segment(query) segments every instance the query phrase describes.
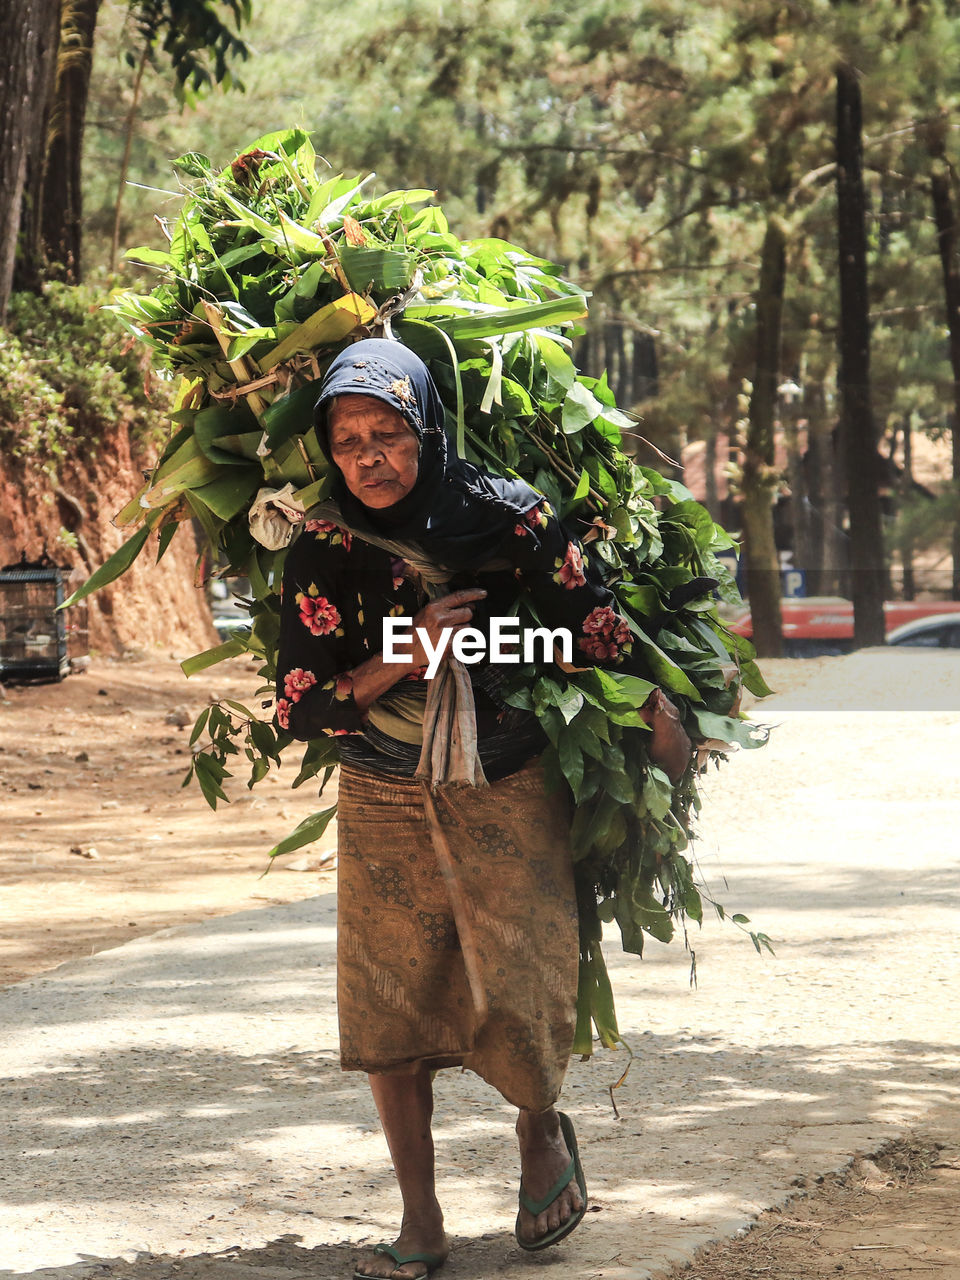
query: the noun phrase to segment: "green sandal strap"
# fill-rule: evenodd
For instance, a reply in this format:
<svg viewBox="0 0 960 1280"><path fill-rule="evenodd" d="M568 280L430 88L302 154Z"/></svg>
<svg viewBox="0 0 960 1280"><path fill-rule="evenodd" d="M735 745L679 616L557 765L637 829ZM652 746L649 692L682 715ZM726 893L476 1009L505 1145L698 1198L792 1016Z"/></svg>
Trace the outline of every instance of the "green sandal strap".
<svg viewBox="0 0 960 1280"><path fill-rule="evenodd" d="M541 1200L534 1201L527 1195L522 1185L519 1191L519 1203L529 1213L535 1217L541 1213L556 1199L575 1177L576 1171L576 1160L572 1157L569 1164L564 1172Z"/></svg>
<svg viewBox="0 0 960 1280"><path fill-rule="evenodd" d="M397 1267L410 1263L420 1262L427 1266L429 1270L434 1270L441 1266L445 1260L445 1255L437 1253L425 1252L417 1252L405 1255L401 1255L393 1246L385 1244L377 1244L372 1251L376 1254L389 1257Z"/></svg>

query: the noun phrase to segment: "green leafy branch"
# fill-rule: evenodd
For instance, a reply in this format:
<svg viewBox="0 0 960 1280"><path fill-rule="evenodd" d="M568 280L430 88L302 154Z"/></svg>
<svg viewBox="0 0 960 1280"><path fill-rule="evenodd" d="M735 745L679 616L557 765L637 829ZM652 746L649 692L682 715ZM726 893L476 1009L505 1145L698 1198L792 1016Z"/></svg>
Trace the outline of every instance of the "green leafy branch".
<svg viewBox="0 0 960 1280"><path fill-rule="evenodd" d="M649 731L637 711L656 684L668 692L702 757L720 761L729 749L761 746L767 734L735 713L739 690L768 693L748 642L726 630L716 612L713 582L722 598L736 599L735 583L719 557L735 544L682 485L641 464L627 450L637 419L617 406L606 379L581 376L568 353L588 300L555 266L502 239L459 240L426 189L371 194L369 178L323 172L305 131L289 130L259 138L220 171L196 153L177 161L187 194L164 249L133 249L131 256L159 270L158 286L148 295L119 295L112 308L178 382L172 435L144 486L116 518L130 539L74 598L124 573L156 530L163 550L185 519L200 525L223 572L249 578L251 629L183 664L188 674L245 652L257 656L266 689L275 681L284 552L267 551L253 540L246 516L259 488L291 485L307 511L327 494L327 465L311 423L318 385L332 358L354 339L379 332L396 336L425 360L443 399L450 432L463 456L499 473L526 478L577 533L610 587L650 681L610 672L518 669L507 699L537 715L550 743L544 762L554 787L570 789L575 806L572 828L581 926L581 1016L576 1047L588 1052L591 1021L605 1044L619 1040L613 1000L601 950L602 925L617 922L625 949L640 953L647 935L666 941L685 920L702 921L703 902L688 851L699 801L693 766L675 787L648 756ZM226 797L225 783L240 762L249 766L249 787L262 780L291 745L290 737L237 704L217 703L195 725L190 775L213 808ZM294 786L329 776L338 756L333 738L307 745ZM275 857L320 837L334 815L330 807L313 814L270 851Z"/></svg>

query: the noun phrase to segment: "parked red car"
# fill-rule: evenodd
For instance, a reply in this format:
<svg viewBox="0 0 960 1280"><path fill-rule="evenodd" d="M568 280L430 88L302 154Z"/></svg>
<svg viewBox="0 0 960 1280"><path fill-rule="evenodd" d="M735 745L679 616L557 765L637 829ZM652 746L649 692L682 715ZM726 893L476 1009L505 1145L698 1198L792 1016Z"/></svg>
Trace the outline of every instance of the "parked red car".
<svg viewBox="0 0 960 1280"><path fill-rule="evenodd" d="M854 630L852 601L841 597L807 597L781 600L782 630L785 656L807 656L848 652L852 649ZM885 626L887 634L906 623L929 616L956 613L960 619L960 602L940 601L889 601L884 603ZM726 621L730 630L751 639L753 628L749 606L745 604Z"/></svg>

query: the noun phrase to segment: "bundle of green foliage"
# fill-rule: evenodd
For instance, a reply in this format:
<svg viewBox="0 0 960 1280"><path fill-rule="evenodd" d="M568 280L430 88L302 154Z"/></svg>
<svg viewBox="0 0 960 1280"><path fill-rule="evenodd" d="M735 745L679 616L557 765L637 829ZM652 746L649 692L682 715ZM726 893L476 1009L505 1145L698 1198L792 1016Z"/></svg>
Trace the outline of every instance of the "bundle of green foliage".
<svg viewBox="0 0 960 1280"><path fill-rule="evenodd" d="M326 465L311 424L318 383L333 356L356 337L384 333L406 343L427 362L444 400L459 453L489 468L530 481L581 535L604 570L652 680L597 670L568 674L519 668L510 699L536 713L551 742L546 761L557 785L569 785L577 805L573 828L581 922L581 991L577 1052L590 1052L590 1017L607 1045L618 1040L612 997L600 949L601 922L617 920L626 950L640 953L645 932L666 941L681 918L701 919L702 903L686 851L698 802L693 768L676 787L647 757L648 730L636 710L657 684L668 691L705 757L721 755L725 745L758 746L766 736L733 712L741 683L759 694L767 692L747 642L730 634L718 619L707 578L729 597L736 591L716 554L733 543L682 486L635 462L622 447L634 420L617 408L605 380L579 376L568 354L571 326L585 314L586 299L553 265L501 240L457 240L426 190L366 196L367 181L317 176L315 154L304 132L294 131L262 137L220 173L195 153L176 162L190 189L165 251L135 250L130 256L161 269L161 284L149 295L123 295L113 307L132 331L153 347L159 365L181 375L174 416L177 428L150 480L118 518L137 531L83 589L91 590L121 574L156 532L161 556L183 519L198 520L229 574L243 574L251 581L251 629L183 665L189 674L245 650L258 656L269 692L275 673L282 552L268 551L253 540L246 517L259 488L291 485L307 510L327 494ZM192 773L215 808L230 764L247 760L253 786L291 744L289 735L236 702L209 707L194 726ZM337 758L335 737L308 744L295 785L331 773ZM283 854L320 836L334 809L311 816L272 851Z"/></svg>

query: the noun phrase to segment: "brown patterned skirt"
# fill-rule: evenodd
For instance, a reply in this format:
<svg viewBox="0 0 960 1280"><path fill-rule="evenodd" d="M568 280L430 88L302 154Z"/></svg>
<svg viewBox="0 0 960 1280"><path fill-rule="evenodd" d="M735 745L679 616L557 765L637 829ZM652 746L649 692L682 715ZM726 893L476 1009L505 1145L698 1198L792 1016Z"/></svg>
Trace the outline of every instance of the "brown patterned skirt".
<svg viewBox="0 0 960 1280"><path fill-rule="evenodd" d="M372 1073L465 1065L493 1085L514 1105L542 1111L554 1103L563 1080L573 1041L578 972L578 935L567 807L561 796L547 794L538 762L484 788L450 787L426 796L419 782L387 778L342 765L339 788L338 998L342 1068Z"/></svg>

